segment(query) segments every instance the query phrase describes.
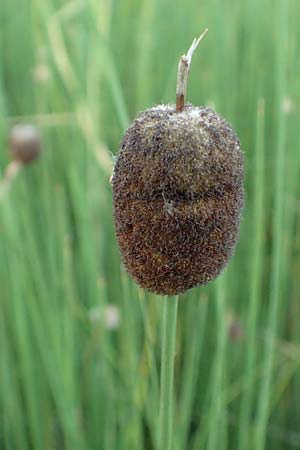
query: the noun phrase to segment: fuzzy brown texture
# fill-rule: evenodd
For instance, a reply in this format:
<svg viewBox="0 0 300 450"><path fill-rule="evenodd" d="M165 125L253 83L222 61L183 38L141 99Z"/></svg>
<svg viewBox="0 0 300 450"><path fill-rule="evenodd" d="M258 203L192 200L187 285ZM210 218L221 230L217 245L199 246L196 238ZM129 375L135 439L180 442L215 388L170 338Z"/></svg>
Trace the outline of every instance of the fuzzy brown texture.
<svg viewBox="0 0 300 450"><path fill-rule="evenodd" d="M233 252L237 239L244 196L243 183L243 157L237 136L229 124L210 108L187 105L182 113L175 113L175 105L160 105L140 113L124 135L112 179L115 223L116 233L124 264L128 271L140 286L152 292L164 295L174 295L213 280L227 264Z"/></svg>
<svg viewBox="0 0 300 450"><path fill-rule="evenodd" d="M39 132L34 126L30 125L23 125L15 125L11 130L9 138L9 148L11 155L14 160L19 161L24 164L30 163L34 160L40 155L41 151L41 137Z"/></svg>

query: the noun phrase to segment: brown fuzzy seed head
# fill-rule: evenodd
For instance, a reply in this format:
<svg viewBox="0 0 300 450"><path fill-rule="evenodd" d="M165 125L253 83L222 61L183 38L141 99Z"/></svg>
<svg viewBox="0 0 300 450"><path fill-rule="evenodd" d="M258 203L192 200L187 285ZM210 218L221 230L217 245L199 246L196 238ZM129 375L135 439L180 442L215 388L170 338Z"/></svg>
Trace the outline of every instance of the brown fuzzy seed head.
<svg viewBox="0 0 300 450"><path fill-rule="evenodd" d="M38 157L41 152L41 137L39 132L35 126L29 125L23 125L19 124L14 126L11 130L9 138L9 148L11 155L13 159L19 161L24 164L30 163Z"/></svg>
<svg viewBox="0 0 300 450"><path fill-rule="evenodd" d="M173 105L160 105L147 110L139 114L124 136L112 178L115 222L116 233L125 267L141 287L158 294L173 295L213 280L222 270L229 260L236 243L244 195L243 186L243 158L237 136L229 124L211 109L204 107L185 106L184 112L176 113Z"/></svg>

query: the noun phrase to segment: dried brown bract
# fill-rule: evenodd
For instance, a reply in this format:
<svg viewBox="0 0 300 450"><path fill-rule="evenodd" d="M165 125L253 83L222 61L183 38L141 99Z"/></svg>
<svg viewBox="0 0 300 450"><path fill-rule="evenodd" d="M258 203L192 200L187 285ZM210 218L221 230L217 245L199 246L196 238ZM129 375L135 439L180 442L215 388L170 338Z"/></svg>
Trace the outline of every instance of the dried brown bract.
<svg viewBox="0 0 300 450"><path fill-rule="evenodd" d="M227 264L233 252L237 240L244 195L243 186L243 157L237 136L229 124L210 108L185 105L182 112L176 112L175 105L161 105L141 112L125 134L115 166L112 180L113 190L115 224L116 232L125 267L141 287L159 294L177 294L193 287L213 280Z"/></svg>

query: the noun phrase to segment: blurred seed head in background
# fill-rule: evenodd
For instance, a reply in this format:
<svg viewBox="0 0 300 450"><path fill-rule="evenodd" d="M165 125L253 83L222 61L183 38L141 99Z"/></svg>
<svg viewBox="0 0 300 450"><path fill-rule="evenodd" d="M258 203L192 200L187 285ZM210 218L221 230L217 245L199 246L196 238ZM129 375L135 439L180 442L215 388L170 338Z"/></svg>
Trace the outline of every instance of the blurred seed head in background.
<svg viewBox="0 0 300 450"><path fill-rule="evenodd" d="M39 156L42 150L42 144L41 135L38 129L34 125L26 124L19 124L12 127L9 136L9 150L11 155L13 159L22 163L25 164L31 163L33 161Z"/></svg>

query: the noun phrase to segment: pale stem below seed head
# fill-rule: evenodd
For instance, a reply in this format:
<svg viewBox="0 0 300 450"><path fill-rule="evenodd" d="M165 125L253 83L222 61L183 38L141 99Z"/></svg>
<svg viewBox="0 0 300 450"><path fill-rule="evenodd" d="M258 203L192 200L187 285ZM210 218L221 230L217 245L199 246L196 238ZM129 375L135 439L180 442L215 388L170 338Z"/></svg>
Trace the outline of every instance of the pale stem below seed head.
<svg viewBox="0 0 300 450"><path fill-rule="evenodd" d="M188 77L192 60L193 54L200 42L207 33L208 29L205 29L203 33L201 34L199 38L195 38L192 43L186 55L182 55L179 61L178 68L177 80L176 99L176 112L180 112L183 111L185 101L187 86Z"/></svg>
<svg viewBox="0 0 300 450"><path fill-rule="evenodd" d="M7 167L4 173L4 175L1 181L0 182L0 201L2 200L9 189L13 181L19 172L22 166L23 166L22 162L18 161L12 161Z"/></svg>

